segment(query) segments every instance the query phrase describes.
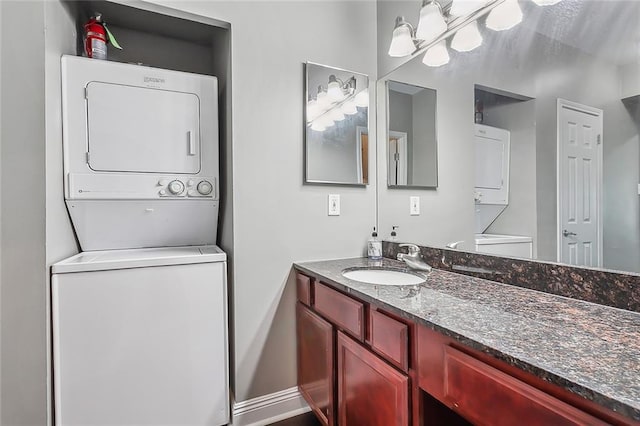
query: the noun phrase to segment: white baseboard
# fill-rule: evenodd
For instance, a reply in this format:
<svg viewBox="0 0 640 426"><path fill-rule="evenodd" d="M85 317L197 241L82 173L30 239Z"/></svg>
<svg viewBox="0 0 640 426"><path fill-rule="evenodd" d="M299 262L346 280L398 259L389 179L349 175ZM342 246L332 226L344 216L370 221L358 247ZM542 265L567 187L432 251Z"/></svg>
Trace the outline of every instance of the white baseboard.
<svg viewBox="0 0 640 426"><path fill-rule="evenodd" d="M292 387L285 390L240 402L234 402L232 424L234 426L261 426L266 425L311 411L308 405L299 392L297 387Z"/></svg>

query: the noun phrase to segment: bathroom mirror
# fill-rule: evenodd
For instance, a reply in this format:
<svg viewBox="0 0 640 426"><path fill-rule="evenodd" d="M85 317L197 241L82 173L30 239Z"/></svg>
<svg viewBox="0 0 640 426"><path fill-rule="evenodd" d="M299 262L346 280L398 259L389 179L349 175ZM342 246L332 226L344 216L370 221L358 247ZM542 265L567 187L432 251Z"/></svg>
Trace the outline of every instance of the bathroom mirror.
<svg viewBox="0 0 640 426"><path fill-rule="evenodd" d="M368 109L369 105L368 84L368 76L363 74L318 64L307 62L305 66L304 141L304 184L332 184L362 186L369 184L369 154Z"/></svg>
<svg viewBox="0 0 640 426"><path fill-rule="evenodd" d="M523 22L509 30L495 31L486 28L486 16L477 21L483 44L470 52L459 52L451 48L451 36L446 42L450 62L437 68L422 64L424 51L390 72L377 83L378 91L390 80L437 90L438 190L391 191L387 186L387 162L379 159L378 206L380 236L388 239L392 226L399 225L398 240L439 247L462 240L458 248L512 257L526 257L581 266L636 272L640 270L640 2L608 0L564 0L544 8L529 0L518 0ZM393 2L384 2L388 15L378 19L392 27L395 17ZM409 197L418 197L421 207L420 215L410 215ZM386 100L380 96L379 115ZM379 124L378 133L384 136L386 129ZM378 157L385 156L384 150L378 147ZM501 173L478 174L481 170ZM498 136L492 129L506 131Z"/></svg>
<svg viewBox="0 0 640 426"><path fill-rule="evenodd" d="M437 188L437 148L436 125L436 90L395 81L387 81L387 109L388 113L387 124L387 151L386 156L388 164L387 183L388 187L407 188Z"/></svg>

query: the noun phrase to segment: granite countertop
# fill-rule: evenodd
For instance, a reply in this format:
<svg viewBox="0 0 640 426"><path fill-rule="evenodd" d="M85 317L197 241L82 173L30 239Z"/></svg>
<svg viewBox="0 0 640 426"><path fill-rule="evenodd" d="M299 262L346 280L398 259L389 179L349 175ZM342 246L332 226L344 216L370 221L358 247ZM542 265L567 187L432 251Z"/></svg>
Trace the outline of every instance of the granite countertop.
<svg viewBox="0 0 640 426"><path fill-rule="evenodd" d="M355 267L388 267L406 270L404 263L385 258L381 261L371 261L365 258L355 258L324 261L295 263L295 267L301 271L316 276L326 283L366 301L371 302L396 314L429 327L548 381L633 419L640 420L640 313L610 307L435 269L424 275L426 283L416 286L377 286L347 279L341 274L344 269Z"/></svg>

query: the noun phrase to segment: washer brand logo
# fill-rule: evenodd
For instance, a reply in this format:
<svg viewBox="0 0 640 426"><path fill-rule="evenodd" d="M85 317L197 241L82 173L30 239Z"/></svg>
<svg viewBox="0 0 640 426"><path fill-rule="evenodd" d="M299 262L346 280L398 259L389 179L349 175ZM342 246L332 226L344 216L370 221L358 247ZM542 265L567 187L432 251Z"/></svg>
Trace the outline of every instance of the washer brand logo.
<svg viewBox="0 0 640 426"><path fill-rule="evenodd" d="M165 83L165 79L161 78L153 77L149 77L145 76L144 78L144 82L147 83Z"/></svg>

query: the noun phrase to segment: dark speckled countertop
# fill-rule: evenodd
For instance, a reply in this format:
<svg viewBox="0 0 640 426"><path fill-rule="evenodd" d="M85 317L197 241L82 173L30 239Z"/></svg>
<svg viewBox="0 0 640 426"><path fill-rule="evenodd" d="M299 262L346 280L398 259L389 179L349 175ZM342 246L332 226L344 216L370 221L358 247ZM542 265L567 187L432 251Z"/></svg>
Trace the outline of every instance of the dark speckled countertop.
<svg viewBox="0 0 640 426"><path fill-rule="evenodd" d="M295 267L363 300L374 303L394 313L427 326L497 358L633 419L640 420L640 313L610 307L435 269L425 276L425 283L419 286L379 286L346 279L342 274L343 269L355 267L388 267L404 269L404 264L394 260L370 261L364 258L295 263Z"/></svg>

